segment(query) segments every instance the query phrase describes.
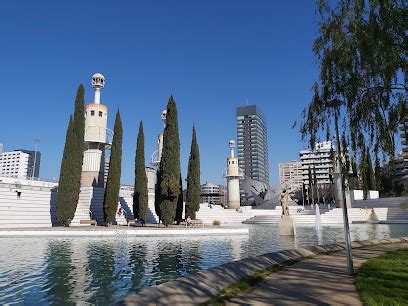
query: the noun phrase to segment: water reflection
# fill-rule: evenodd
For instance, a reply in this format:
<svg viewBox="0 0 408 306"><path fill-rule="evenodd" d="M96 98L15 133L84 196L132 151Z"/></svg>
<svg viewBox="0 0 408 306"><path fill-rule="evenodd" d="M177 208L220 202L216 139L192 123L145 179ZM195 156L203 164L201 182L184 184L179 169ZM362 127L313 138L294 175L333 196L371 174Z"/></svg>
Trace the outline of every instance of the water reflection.
<svg viewBox="0 0 408 306"><path fill-rule="evenodd" d="M235 260L284 249L320 243L330 243L344 240L342 226L332 227L323 226L318 232L315 227L297 227L297 237L281 237L277 227L266 225L251 225L250 236L220 237L170 238L132 238L119 236L114 238L2 238L0 252L0 304L12 303L33 305L90 303L95 304L109 304L119 300L132 293L136 293L145 288ZM406 236L408 232L408 225L391 225L361 224L351 226L351 240L376 239L388 237Z"/></svg>
<svg viewBox="0 0 408 306"><path fill-rule="evenodd" d="M47 255L45 265L46 265L47 281L44 285L43 289L47 294L47 300L53 303L74 304L75 302L74 287L77 280L75 277L75 271L79 265L74 264L72 260L72 242L68 241L62 244L57 241L50 241L47 246Z"/></svg>

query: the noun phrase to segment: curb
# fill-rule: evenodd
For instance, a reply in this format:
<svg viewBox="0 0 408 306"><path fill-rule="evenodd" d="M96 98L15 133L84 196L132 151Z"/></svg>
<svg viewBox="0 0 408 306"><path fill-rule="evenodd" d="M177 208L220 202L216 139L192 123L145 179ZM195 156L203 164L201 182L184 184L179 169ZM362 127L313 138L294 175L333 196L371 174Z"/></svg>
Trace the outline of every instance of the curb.
<svg viewBox="0 0 408 306"><path fill-rule="evenodd" d="M266 254L254 257L231 262L209 270L199 272L193 275L179 278L173 281L167 282L154 287L145 289L139 294L135 295L131 295L114 305L135 305L158 304L200 304L217 295L223 289L229 285L239 282L243 278L252 275L255 271L265 269L273 265L283 264L289 261L304 259L307 257L336 252L345 250L345 245L341 243L320 245L285 250ZM386 244L403 243L408 242L408 237L355 241L351 243L353 249Z"/></svg>
<svg viewBox="0 0 408 306"><path fill-rule="evenodd" d="M0 230L0 238L13 237L114 237L118 236L131 237L179 237L210 236L235 235L248 235L250 231L246 228L196 228L190 229L123 229L101 230L77 230L73 229L67 230L4 230Z"/></svg>

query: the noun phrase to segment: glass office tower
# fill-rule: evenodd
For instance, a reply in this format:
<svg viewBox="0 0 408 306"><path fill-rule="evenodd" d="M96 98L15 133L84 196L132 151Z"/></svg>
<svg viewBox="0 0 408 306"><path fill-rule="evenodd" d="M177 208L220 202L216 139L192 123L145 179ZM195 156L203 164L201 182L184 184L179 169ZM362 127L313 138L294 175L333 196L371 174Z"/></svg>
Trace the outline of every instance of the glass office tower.
<svg viewBox="0 0 408 306"><path fill-rule="evenodd" d="M237 143L239 166L244 172L245 176L258 181L263 182L269 185L269 173L268 154L267 129L265 117L259 107L255 105L250 105L248 106L237 107L236 113L237 117Z"/></svg>

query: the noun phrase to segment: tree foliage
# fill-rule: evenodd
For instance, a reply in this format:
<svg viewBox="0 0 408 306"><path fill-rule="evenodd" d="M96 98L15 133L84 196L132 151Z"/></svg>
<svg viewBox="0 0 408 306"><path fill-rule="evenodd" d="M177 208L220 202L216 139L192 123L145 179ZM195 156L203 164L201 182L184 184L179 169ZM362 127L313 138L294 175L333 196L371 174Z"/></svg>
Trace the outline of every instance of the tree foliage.
<svg viewBox="0 0 408 306"><path fill-rule="evenodd" d="M104 210L105 221L109 226L115 221L115 217L118 205L119 192L120 188L121 167L122 151L122 141L123 133L121 117L119 111L117 111L115 119L111 151L110 163L103 204Z"/></svg>
<svg viewBox="0 0 408 306"><path fill-rule="evenodd" d="M380 152L392 158L395 154L395 142L394 138L399 123L406 113L407 45L406 33L408 26L407 5L405 0L364 1L358 0L339 0L337 7L331 7L327 0L317 0L317 9L320 16L319 33L313 45L313 50L317 58L320 70L319 81L313 85L314 97L303 113L304 121L301 126L302 139L309 138L312 147L319 136L319 132L326 129L326 135L332 125L332 117L337 113L343 128L349 133L352 149L362 154L366 149L366 143L370 144L376 154Z"/></svg>
<svg viewBox="0 0 408 306"><path fill-rule="evenodd" d="M196 137L196 131L193 125L191 148L188 166L187 184L186 205L186 211L185 216L194 219L196 218L196 212L199 210L200 206L201 186L200 181L200 161L199 148Z"/></svg>
<svg viewBox="0 0 408 306"><path fill-rule="evenodd" d="M182 182L182 177L180 173L180 181L179 179L180 186L179 195L177 201L175 219L174 221L176 221L178 225L182 219L184 207L183 187Z"/></svg>
<svg viewBox="0 0 408 306"><path fill-rule="evenodd" d="M66 137L62 160L61 165L57 197L56 214L57 223L62 224L66 224L67 220L73 218L72 210L71 206L73 204L71 200L70 194L72 194L72 186L70 185L71 179L70 181L72 167L70 166L73 162L73 156L72 152L74 149L74 143L72 115L71 114L69 121L68 127L66 133Z"/></svg>
<svg viewBox="0 0 408 306"><path fill-rule="evenodd" d="M377 189L376 184L376 180L372 162L371 155L369 148L367 147L363 154L362 153L361 158L360 173L362 182L363 192L364 199L367 199L368 191L371 190L375 190Z"/></svg>
<svg viewBox="0 0 408 306"><path fill-rule="evenodd" d="M57 222L64 225L68 224L67 220L72 220L74 217L79 197L81 182L81 177L83 160L84 142L84 129L85 125L84 110L84 96L85 92L82 83L78 88L75 101L75 109L73 119L71 115L66 134L66 138L61 166L60 175L57 198L56 214Z"/></svg>
<svg viewBox="0 0 408 306"><path fill-rule="evenodd" d="M155 194L155 212L159 219L159 224L161 220L160 204L161 202L160 188L159 187L161 183L161 180L160 169L157 169L156 174Z"/></svg>
<svg viewBox="0 0 408 306"><path fill-rule="evenodd" d="M160 166L160 183L158 187L160 195L160 216L163 224L167 226L172 224L175 218L177 202L180 194L180 147L177 110L175 101L172 96L170 96L167 107L167 112L166 125L163 136L163 148Z"/></svg>
<svg viewBox="0 0 408 306"><path fill-rule="evenodd" d="M147 181L147 177L145 167L145 158L144 141L144 137L143 122L141 121L139 126L139 130L137 140L136 152L135 159L135 181L134 185L133 206L133 211L135 218L145 220L147 219L148 199Z"/></svg>

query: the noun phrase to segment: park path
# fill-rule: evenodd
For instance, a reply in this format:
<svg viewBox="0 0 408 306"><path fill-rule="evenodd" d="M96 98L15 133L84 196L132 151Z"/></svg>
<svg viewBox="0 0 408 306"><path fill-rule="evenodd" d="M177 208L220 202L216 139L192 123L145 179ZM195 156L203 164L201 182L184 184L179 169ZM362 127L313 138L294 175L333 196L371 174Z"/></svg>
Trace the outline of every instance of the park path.
<svg viewBox="0 0 408 306"><path fill-rule="evenodd" d="M346 274L346 256L344 251L328 255L320 256L302 261L279 271L250 291L240 294L233 299L226 305L326 305L362 305L359 295L354 284L354 278ZM399 243L397 244L373 246L368 248L353 249L353 257L355 271L367 260L380 255L386 252L408 247L408 243Z"/></svg>

